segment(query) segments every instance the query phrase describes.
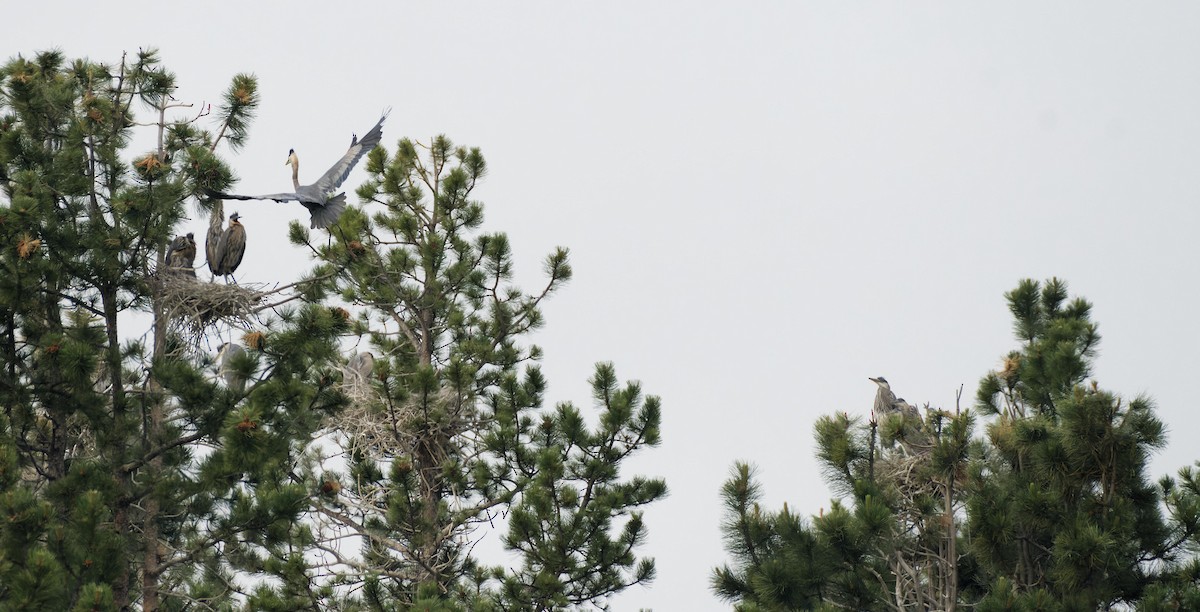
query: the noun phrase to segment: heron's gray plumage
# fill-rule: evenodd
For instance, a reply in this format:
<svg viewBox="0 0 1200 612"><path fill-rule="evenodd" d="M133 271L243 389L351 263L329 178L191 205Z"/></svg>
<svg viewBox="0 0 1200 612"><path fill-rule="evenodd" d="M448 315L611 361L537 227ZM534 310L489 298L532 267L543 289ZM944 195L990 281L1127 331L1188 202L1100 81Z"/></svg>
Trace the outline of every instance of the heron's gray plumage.
<svg viewBox="0 0 1200 612"><path fill-rule="evenodd" d="M218 372L225 382L228 388L239 393L244 391L246 379L238 373L237 373L233 366L233 361L239 359L245 354L245 350L239 345L230 343L224 343L219 347L217 356Z"/></svg>
<svg viewBox="0 0 1200 612"><path fill-rule="evenodd" d="M887 419L889 426L884 430L894 441L898 441L906 454L928 451L928 437L924 432L924 422L917 408L901 398L897 398L884 377L868 378L877 384L878 388L872 413L872 425ZM900 415L900 419L892 420L893 415ZM888 441L886 446L891 447L892 442Z"/></svg>
<svg viewBox="0 0 1200 612"><path fill-rule="evenodd" d="M374 366L375 358L369 351L352 355L343 369L343 390L352 398L362 399L371 389L370 382Z"/></svg>
<svg viewBox="0 0 1200 612"><path fill-rule="evenodd" d="M210 271L214 276L218 275L219 257L218 253L223 230L224 219L223 204L222 200L216 199L210 217L210 224L207 232L206 241L206 262Z"/></svg>
<svg viewBox="0 0 1200 612"><path fill-rule="evenodd" d="M897 410L897 402L896 397L892 391L888 382L883 376L876 378L868 378L877 384L878 388L873 407L873 414L885 416L891 414Z"/></svg>
<svg viewBox="0 0 1200 612"><path fill-rule="evenodd" d="M217 264L214 274L224 276L232 275L242 261L245 249L246 241L245 227L238 221L240 215L236 212L229 216L229 225L222 235L215 253Z"/></svg>
<svg viewBox="0 0 1200 612"><path fill-rule="evenodd" d="M351 357L348 363L348 367L349 371L359 378L365 381L369 379L372 373L375 359L372 353L367 352L358 353Z"/></svg>
<svg viewBox="0 0 1200 612"><path fill-rule="evenodd" d="M197 249L193 233L189 233L184 236L176 237L170 245L166 253L165 262L168 268L178 269L185 274L195 277L194 262Z"/></svg>
<svg viewBox="0 0 1200 612"><path fill-rule="evenodd" d="M919 410L914 406L905 401L903 398L897 398L894 405L897 411L903 414L907 418L913 418L920 420L921 418Z"/></svg>
<svg viewBox="0 0 1200 612"><path fill-rule="evenodd" d="M293 165L293 192L278 193L252 196L224 194L214 194L227 198L245 200L272 200L278 202L297 201L310 211L311 220L310 229L326 228L336 222L346 205L345 193L334 193L346 179L358 161L382 140L382 126L390 111L385 111L375 126L368 131L361 140L354 136L346 153L314 183L309 185L300 185L298 178L298 158L293 150L289 152L287 164Z"/></svg>

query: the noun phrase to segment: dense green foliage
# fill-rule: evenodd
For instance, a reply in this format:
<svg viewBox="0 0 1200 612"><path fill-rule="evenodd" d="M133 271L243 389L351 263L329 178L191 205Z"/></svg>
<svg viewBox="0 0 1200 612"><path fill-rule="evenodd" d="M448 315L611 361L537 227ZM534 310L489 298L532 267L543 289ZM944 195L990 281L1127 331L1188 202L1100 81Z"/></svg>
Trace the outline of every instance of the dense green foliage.
<svg viewBox="0 0 1200 612"><path fill-rule="evenodd" d="M470 198L487 165L479 150L456 147L444 136L425 144L402 140L394 154L379 146L368 157L369 181L358 190L361 198L384 209L371 217L352 207L341 219L330 246L311 245L323 261L313 276L330 278L323 287L360 308L354 329L387 358L376 363L371 392L351 420L366 429L346 442L355 451L338 508L322 508L326 518L365 537L371 565L389 568L386 575L362 573L371 610L414 605L456 605L468 609L552 609L575 605L602 605L608 596L654 577L653 560L635 555L647 532L638 508L666 495L665 483L655 479L620 480L619 465L628 456L659 441L659 399L643 396L637 383L620 384L611 365L599 364L591 381L599 417L593 425L582 411L567 403L543 411L544 379L535 364L540 350L519 341L543 322L538 305L572 275L564 248L545 259L546 285L535 294L514 287L510 246L504 234L479 233L484 207ZM473 553L480 527L506 518L508 531L502 543L522 561L515 570L488 565ZM296 223L292 239L308 245L309 235Z"/></svg>
<svg viewBox="0 0 1200 612"><path fill-rule="evenodd" d="M187 600L229 601L232 573L246 567L255 547L277 547L281 528L298 518L306 494L287 474L294 446L317 430L322 416L340 403L324 367L336 353L335 335L347 325L324 308L306 305L270 321L270 342L248 354L243 366L251 383L237 392L204 375L211 358L173 333L163 310L162 257L190 197L229 185L231 174L213 153L221 142L240 144L257 101L254 77L235 76L221 108L217 136L188 121L167 121L175 78L150 50L113 66L82 60L69 62L56 51L13 60L4 67L0 105L0 264L1 405L0 435L0 601L9 609L181 609ZM133 137L135 109L155 114L156 148L129 160L124 149Z"/></svg>
<svg viewBox="0 0 1200 612"><path fill-rule="evenodd" d="M787 511L768 513L758 508L760 493L748 466L740 463L723 491L728 519L722 527L733 563L714 571L713 590L742 610L835 609L942 609L1086 611L1129 605L1144 610L1193 610L1200 601L1200 561L1192 554L1200 543L1200 483L1190 467L1154 483L1147 476L1149 454L1165 443L1164 428L1146 397L1127 400L1086 382L1099 338L1085 299L1068 300L1066 285L1055 278L1043 284L1027 280L1006 295L1020 346L1006 356L1002 370L987 374L980 383L975 410L928 410L924 422L914 427L898 414L875 424L844 415L821 418L816 427L818 454L832 488L846 498L808 522ZM974 435L976 413L987 419L983 436Z"/></svg>
<svg viewBox="0 0 1200 612"><path fill-rule="evenodd" d="M596 413L565 404L545 409L536 347L522 345L522 336L542 323L539 302L571 274L564 249L548 258L548 288L533 296L513 288L511 254L504 234L481 234L482 205L467 198L486 169L482 155L437 138L419 158L419 146L404 140L393 157L381 147L371 154L363 198L383 211L372 218L353 208L312 249L319 267L286 305L228 319L206 310L201 337L172 314L181 295L211 291L214 286L164 269L164 257L191 205L221 222L223 205L205 196L231 187L233 175L218 154L244 145L258 100L256 78L237 74L213 112L191 110L171 97L176 79L150 50L111 65L45 53L9 61L0 73L0 508L0 610L246 610L544 609L603 604L608 596L653 577L653 561L639 555L646 531L638 508L666 495L662 480L619 477L620 461L659 440L660 403L601 363L592 378ZM515 570L483 563L473 551L491 523L507 524L508 533L495 536L521 560ZM365 380L351 379L342 346L364 338L381 356ZM247 350L216 371L212 346L238 338L248 324ZM153 150L130 155L135 136L154 139ZM309 234L295 225L292 238L306 243Z"/></svg>

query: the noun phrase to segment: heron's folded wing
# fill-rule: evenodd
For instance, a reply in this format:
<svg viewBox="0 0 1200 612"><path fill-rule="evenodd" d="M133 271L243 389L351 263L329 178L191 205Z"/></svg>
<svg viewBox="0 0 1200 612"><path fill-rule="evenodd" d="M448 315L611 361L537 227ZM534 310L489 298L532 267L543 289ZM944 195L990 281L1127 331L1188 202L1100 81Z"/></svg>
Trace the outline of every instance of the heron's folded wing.
<svg viewBox="0 0 1200 612"><path fill-rule="evenodd" d="M385 112L376 125L359 140L351 145L343 157L328 170L313 186L317 188L323 193L331 192L340 186L346 179L353 168L360 159L380 142L382 137L382 126L389 113Z"/></svg>
<svg viewBox="0 0 1200 612"><path fill-rule="evenodd" d="M181 255L179 255L187 246L187 239L183 236L179 236L174 239L167 250L165 260L166 266L172 266L179 263L175 259Z"/></svg>

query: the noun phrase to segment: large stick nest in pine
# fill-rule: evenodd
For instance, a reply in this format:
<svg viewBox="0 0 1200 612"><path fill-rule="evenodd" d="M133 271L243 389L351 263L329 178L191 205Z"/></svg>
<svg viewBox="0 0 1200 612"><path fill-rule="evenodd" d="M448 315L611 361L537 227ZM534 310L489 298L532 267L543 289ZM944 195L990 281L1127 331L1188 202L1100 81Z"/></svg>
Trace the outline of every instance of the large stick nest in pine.
<svg viewBox="0 0 1200 612"><path fill-rule="evenodd" d="M342 392L350 399L349 405L328 419L327 426L340 432L346 437L346 451L373 457L400 457L410 454L416 441L411 431L412 421L423 411L422 402L415 397L389 406L382 399L378 389L351 368L343 368ZM440 433L449 439L464 425L464 419L473 419L474 411L451 388L445 388L426 399L429 406L436 406L436 410L447 411L454 416L441 424L447 430ZM427 421L422 424L427 428L436 423ZM427 429L424 434L437 435Z"/></svg>
<svg viewBox="0 0 1200 612"><path fill-rule="evenodd" d="M152 279L161 289L161 304L173 331L197 344L201 342L209 328L219 322L246 329L253 325L253 319L267 293L261 290L262 285L237 285L201 282L193 276L174 269L164 269L155 273Z"/></svg>

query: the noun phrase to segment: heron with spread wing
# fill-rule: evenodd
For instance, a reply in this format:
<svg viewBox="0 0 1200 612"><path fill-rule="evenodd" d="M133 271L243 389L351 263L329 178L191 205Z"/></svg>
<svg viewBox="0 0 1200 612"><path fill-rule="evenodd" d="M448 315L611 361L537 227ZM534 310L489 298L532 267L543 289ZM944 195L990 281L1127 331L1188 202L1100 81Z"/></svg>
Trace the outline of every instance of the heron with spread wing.
<svg viewBox="0 0 1200 612"><path fill-rule="evenodd" d="M294 192L268 194L252 196L214 193L215 197L244 200L273 200L277 202L297 201L309 211L311 218L310 229L327 228L336 222L347 205L345 192L335 193L360 159L380 142L382 137L382 126L389 113L386 110L375 126L368 131L361 140L353 135L351 145L343 157L321 176L315 183L308 185L300 185L298 177L299 161L294 149L289 150L289 155L285 165L291 165L293 169L292 175Z"/></svg>

